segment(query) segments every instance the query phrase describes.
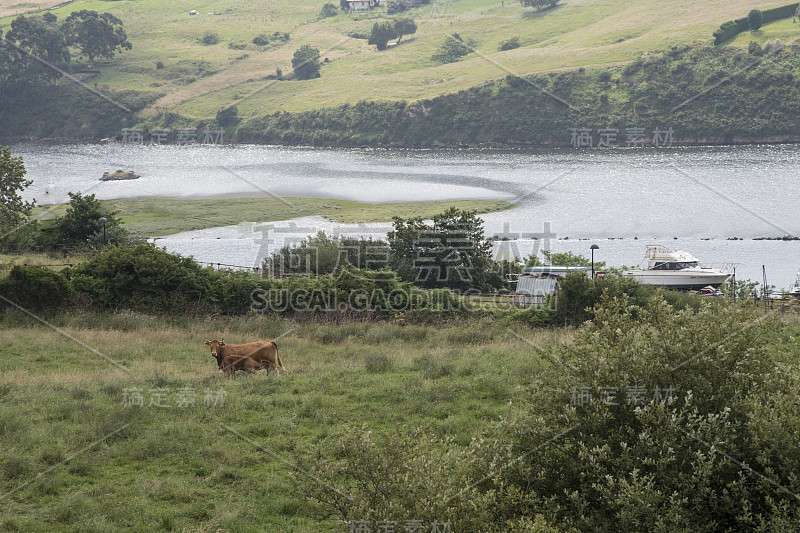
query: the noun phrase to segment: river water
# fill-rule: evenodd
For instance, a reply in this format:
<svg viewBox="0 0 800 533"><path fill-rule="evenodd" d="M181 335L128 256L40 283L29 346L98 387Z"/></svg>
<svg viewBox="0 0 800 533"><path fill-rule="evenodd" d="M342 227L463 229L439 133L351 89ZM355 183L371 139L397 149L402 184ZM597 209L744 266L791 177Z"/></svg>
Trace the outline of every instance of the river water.
<svg viewBox="0 0 800 533"><path fill-rule="evenodd" d="M691 252L706 265L736 267L737 277L761 281L763 264L770 283L781 289L791 285L800 266L800 241L753 240L800 234L800 145L650 149L454 150L328 149L235 145L220 146L41 144L16 144L11 150L24 158L32 184L25 195L43 204L67 202L67 192L95 193L99 199L155 197L291 196L350 199L368 202L391 202L462 199L505 199L520 205L513 210L485 215L487 235L500 234L515 240L497 243L497 253L522 255L547 247L556 251L574 251L588 256L591 243L599 246L594 258L615 266L640 264L647 244L661 244ZM355 226L329 223L316 216L290 222L259 225L244 220L237 226L188 232L158 239L159 245L202 261L251 266L272 249L317 231L381 235L389 228L384 224ZM98 182L103 172L130 168L143 176L136 181Z"/></svg>

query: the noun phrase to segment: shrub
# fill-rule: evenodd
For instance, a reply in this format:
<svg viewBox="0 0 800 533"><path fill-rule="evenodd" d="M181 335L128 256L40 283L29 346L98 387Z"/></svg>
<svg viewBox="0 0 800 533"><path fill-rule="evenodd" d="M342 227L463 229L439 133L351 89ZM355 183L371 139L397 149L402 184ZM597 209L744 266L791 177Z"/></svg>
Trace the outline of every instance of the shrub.
<svg viewBox="0 0 800 533"><path fill-rule="evenodd" d="M341 236L337 239L329 237L321 230L316 236L310 236L298 244L285 246L265 259L263 265L265 271L280 274L294 273L299 274L332 274L339 266L350 266L360 269L379 269L385 267L387 263L385 256L389 246L385 241L353 237Z"/></svg>
<svg viewBox="0 0 800 533"><path fill-rule="evenodd" d="M325 3L320 11L319 18L321 19L336 16L338 13L338 9L335 5L330 3Z"/></svg>
<svg viewBox="0 0 800 533"><path fill-rule="evenodd" d="M757 56L762 56L763 52L761 47L757 42L753 41L752 40L749 44L748 48L748 52L750 55Z"/></svg>
<svg viewBox="0 0 800 533"><path fill-rule="evenodd" d="M506 51L518 48L520 47L519 37L515 36L505 41L500 43L498 50L501 51Z"/></svg>
<svg viewBox="0 0 800 533"><path fill-rule="evenodd" d="M72 286L66 277L60 273L41 267L34 267L14 266L7 277L0 281L0 294L4 297L0 302L0 307L9 308L16 308L16 304L25 309L31 311L36 311L50 309L57 309L72 299L73 293Z"/></svg>
<svg viewBox="0 0 800 533"><path fill-rule="evenodd" d="M598 82L603 83L607 83L611 81L611 73L608 71L603 70L605 71L600 72L598 76Z"/></svg>
<svg viewBox="0 0 800 533"><path fill-rule="evenodd" d="M491 516L491 495L480 494L471 482L470 467L475 453L470 449L460 450L450 438L439 439L419 430L399 429L396 434L376 442L371 432L363 428L346 428L344 435L332 443L322 443L305 455L296 456L297 470L290 475L313 513L320 518L334 517L340 520L373 524L377 521L395 521L402 524L411 517L427 524L451 522L445 531L485 531Z"/></svg>
<svg viewBox="0 0 800 533"><path fill-rule="evenodd" d="M274 32L269 35L263 33L259 34L254 38L252 42L257 45L261 46L265 46L270 44L274 42L284 42L289 41L290 37L289 33L285 32Z"/></svg>
<svg viewBox="0 0 800 533"><path fill-rule="evenodd" d="M219 43L219 38L218 34L208 29L201 38L201 43L205 45L214 45Z"/></svg>
<svg viewBox="0 0 800 533"><path fill-rule="evenodd" d="M156 69L164 69L164 63L161 61L157 61L156 64Z"/></svg>
<svg viewBox="0 0 800 533"><path fill-rule="evenodd" d="M172 254L148 244L143 244L128 248L116 248L100 254L73 270L72 279L75 289L87 295L95 305L108 308L125 308L150 312L163 313L212 308L216 305L220 274L209 268L204 268L191 259Z"/></svg>
<svg viewBox="0 0 800 533"><path fill-rule="evenodd" d="M499 426L509 447L498 447L487 455L492 464L515 464L484 490L501 490L497 512L499 520L538 513L548 516L559 530L592 531L674 530L695 531L796 529L800 519L794 494L800 490L800 443L791 436L800 413L799 403L788 404L800 385L795 367L769 345L778 321L737 305L716 306L707 301L700 309L677 311L656 295L644 308L630 304L627 298L606 299L594 311L595 319L580 329L574 342L553 355L554 364L540 373L515 403L521 405L515 415Z"/></svg>
<svg viewBox="0 0 800 533"><path fill-rule="evenodd" d="M444 64L451 63L468 54L475 48L476 43L472 40L463 40L457 32L447 37L437 52L431 57L434 62Z"/></svg>

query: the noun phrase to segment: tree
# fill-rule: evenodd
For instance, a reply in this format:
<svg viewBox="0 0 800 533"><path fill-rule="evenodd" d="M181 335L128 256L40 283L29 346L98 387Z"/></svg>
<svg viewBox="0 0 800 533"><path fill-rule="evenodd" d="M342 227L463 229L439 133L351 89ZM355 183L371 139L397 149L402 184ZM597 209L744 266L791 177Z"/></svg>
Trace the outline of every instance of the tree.
<svg viewBox="0 0 800 533"><path fill-rule="evenodd" d="M348 1L349 0L340 0L340 6L342 11L345 12L346 12L350 11L350 7Z"/></svg>
<svg viewBox="0 0 800 533"><path fill-rule="evenodd" d="M763 54L762 47L756 42L751 40L748 47L748 51L749 55L758 56L764 55Z"/></svg>
<svg viewBox="0 0 800 533"><path fill-rule="evenodd" d="M555 7L559 2L561 0L522 0L523 7L535 7L537 11L541 11L542 9Z"/></svg>
<svg viewBox="0 0 800 533"><path fill-rule="evenodd" d="M69 193L70 200L66 214L58 218L56 222L57 230L57 241L62 244L75 246L86 244L87 240L98 232L102 233L103 227L99 220L102 217L106 218L106 231L108 235L109 229L119 225L121 221L117 218L115 213L110 213L102 207L94 194L84 196L79 192L77 193Z"/></svg>
<svg viewBox="0 0 800 533"><path fill-rule="evenodd" d="M338 9L335 5L330 3L325 3L322 8L319 17L322 18L326 18L336 16L338 13Z"/></svg>
<svg viewBox="0 0 800 533"><path fill-rule="evenodd" d="M748 24L751 31L755 31L759 29L762 25L763 21L763 16L761 11L757 9L754 9L749 12L748 17Z"/></svg>
<svg viewBox="0 0 800 533"><path fill-rule="evenodd" d="M11 29L6 35L5 40L8 44L6 48L6 59L10 66L12 81L32 83L54 83L62 76L60 70L64 70L70 58L67 42L63 33L57 28L49 24L41 17L29 17L19 16L11 22Z"/></svg>
<svg viewBox="0 0 800 533"><path fill-rule="evenodd" d="M99 14L95 11L83 10L71 13L62 26L62 30L66 36L68 44L77 46L80 50L82 55L87 57L89 61L89 68L94 68L94 60L97 56L112 59L118 51L125 49L131 50L132 46L128 40L121 20L108 13Z"/></svg>
<svg viewBox="0 0 800 533"><path fill-rule="evenodd" d="M295 77L301 80L305 80L318 77L320 76L320 63L319 65L320 51L307 44L297 49L292 59L292 66L294 70Z"/></svg>
<svg viewBox="0 0 800 533"><path fill-rule="evenodd" d="M236 125L239 121L238 112L238 108L235 106L227 106L219 110L216 115L216 122L219 126L224 128Z"/></svg>
<svg viewBox="0 0 800 533"><path fill-rule="evenodd" d="M388 41L399 36L394 24L390 22L374 23L368 44L376 46L378 50L386 50Z"/></svg>
<svg viewBox="0 0 800 533"><path fill-rule="evenodd" d="M431 225L418 218L406 219L394 217L394 230L387 235L389 241L391 265L401 278L427 288L447 287L460 290L475 289L486 291L503 286L503 280L491 255L492 245L484 237L483 221L477 216L475 211L460 210L453 207L433 217Z"/></svg>
<svg viewBox="0 0 800 533"><path fill-rule="evenodd" d="M445 40L438 50L432 57L433 61L444 64L455 62L461 57L470 53L476 44L472 40L464 41L458 33L454 33Z"/></svg>
<svg viewBox="0 0 800 533"><path fill-rule="evenodd" d="M397 43L398 44L404 35L409 35L414 34L417 30L417 25L413 19L409 18L402 18L395 21L394 24L395 29L398 34L398 38Z"/></svg>
<svg viewBox="0 0 800 533"><path fill-rule="evenodd" d="M18 235L14 235L20 226L26 222L35 203L23 200L19 194L33 182L24 178L26 171L21 157L13 157L10 148L0 145L0 245L18 241Z"/></svg>

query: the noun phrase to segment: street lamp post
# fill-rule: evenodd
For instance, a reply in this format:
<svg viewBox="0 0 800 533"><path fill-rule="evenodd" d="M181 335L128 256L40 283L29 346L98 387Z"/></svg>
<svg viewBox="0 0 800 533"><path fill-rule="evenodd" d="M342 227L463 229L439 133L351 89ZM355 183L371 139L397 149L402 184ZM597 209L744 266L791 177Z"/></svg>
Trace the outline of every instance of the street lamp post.
<svg viewBox="0 0 800 533"><path fill-rule="evenodd" d="M597 244L594 244L590 247L591 251L591 255L592 271L591 269L592 276L591 276L593 280L595 279L594 258L594 251L600 248Z"/></svg>
<svg viewBox="0 0 800 533"><path fill-rule="evenodd" d="M101 217L98 221L102 226L103 227L104 245L108 244L107 243L106 234L106 226L107 220L105 217Z"/></svg>

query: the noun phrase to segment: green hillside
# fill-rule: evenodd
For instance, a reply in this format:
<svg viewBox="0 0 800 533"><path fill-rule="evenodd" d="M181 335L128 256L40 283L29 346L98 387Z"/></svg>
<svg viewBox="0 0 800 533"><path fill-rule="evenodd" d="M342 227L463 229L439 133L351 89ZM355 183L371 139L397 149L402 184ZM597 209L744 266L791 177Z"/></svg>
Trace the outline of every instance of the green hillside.
<svg viewBox="0 0 800 533"><path fill-rule="evenodd" d="M394 100L415 101L455 92L512 74L525 75L565 69L617 64L633 60L646 51L666 49L673 45L710 41L711 34L723 21L746 15L750 9L783 6L786 0L709 0L699 3L682 0L622 2L607 0L567 0L554 9L538 12L512 1L460 0L423 6L410 12L420 29L396 46L380 52L352 34L367 34L375 21L388 17L383 13L342 14L318 21L322 0L218 0L189 2L185 0L137 0L122 2L79 0L49 10L62 20L74 10L87 9L111 12L122 20L133 48L110 62L96 64L103 74L90 82L114 90L151 91L156 99L142 113L148 117L164 111L198 119L212 118L221 107L236 103L242 117L260 116L277 111L303 111L365 100ZM277 81L269 79L278 68L290 73L292 53L306 42L320 49L324 63L321 78L308 81ZM437 65L430 57L452 31L475 42L477 51L450 65ZM250 42L258 33L289 32L290 41L258 47ZM780 27L782 39L800 35L800 25L784 21L763 27L764 39L775 25ZM522 47L498 53L498 43L517 35ZM209 30L221 38L217 45L203 45L199 39ZM741 34L734 44L747 46L751 36ZM7 27L12 18L5 17L0 24ZM190 17L189 10L197 10L200 14ZM159 60L165 68L155 68Z"/></svg>

